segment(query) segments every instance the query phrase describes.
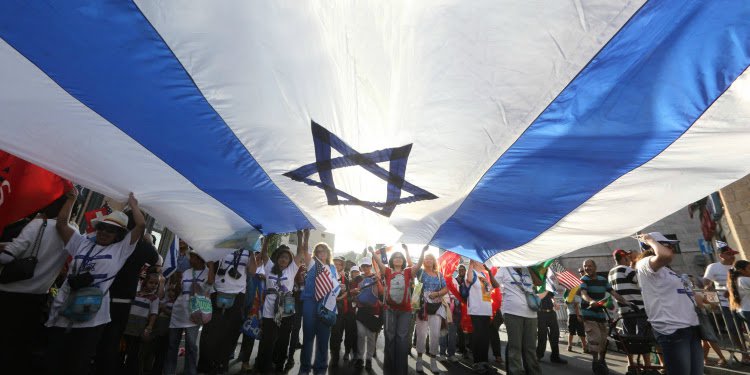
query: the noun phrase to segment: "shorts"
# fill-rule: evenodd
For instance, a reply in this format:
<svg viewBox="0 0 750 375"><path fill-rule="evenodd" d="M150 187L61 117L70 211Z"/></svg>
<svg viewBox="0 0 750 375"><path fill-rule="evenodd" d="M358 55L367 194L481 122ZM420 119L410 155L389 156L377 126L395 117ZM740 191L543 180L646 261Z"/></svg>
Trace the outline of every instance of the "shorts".
<svg viewBox="0 0 750 375"><path fill-rule="evenodd" d="M641 336L645 337L648 325L647 318L643 314L639 314L639 316L628 316L628 314L622 314L623 327L623 331L625 335L632 336Z"/></svg>
<svg viewBox="0 0 750 375"><path fill-rule="evenodd" d="M570 335L576 335L581 337L585 337L586 335L582 321L578 320L577 315L569 315L568 322L568 331Z"/></svg>
<svg viewBox="0 0 750 375"><path fill-rule="evenodd" d="M606 348L609 329L607 322L602 322L590 320L584 320L583 323L588 340L589 350L593 353L603 353Z"/></svg>

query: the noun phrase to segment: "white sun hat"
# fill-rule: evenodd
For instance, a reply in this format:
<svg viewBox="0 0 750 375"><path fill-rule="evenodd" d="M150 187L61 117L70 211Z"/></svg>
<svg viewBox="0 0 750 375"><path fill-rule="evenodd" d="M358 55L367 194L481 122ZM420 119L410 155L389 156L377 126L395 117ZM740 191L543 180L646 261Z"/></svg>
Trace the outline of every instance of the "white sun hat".
<svg viewBox="0 0 750 375"><path fill-rule="evenodd" d="M124 213L120 211L114 211L109 214L102 217L98 217L91 220L91 223L95 228L98 223L103 223L119 227L127 230L128 220L129 222L128 216Z"/></svg>

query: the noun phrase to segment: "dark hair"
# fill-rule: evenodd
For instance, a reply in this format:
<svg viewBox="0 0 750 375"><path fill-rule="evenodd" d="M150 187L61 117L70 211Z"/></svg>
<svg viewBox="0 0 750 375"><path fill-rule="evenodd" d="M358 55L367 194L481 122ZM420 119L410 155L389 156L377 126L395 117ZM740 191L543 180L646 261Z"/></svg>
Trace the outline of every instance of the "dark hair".
<svg viewBox="0 0 750 375"><path fill-rule="evenodd" d="M276 248L271 257L272 263L273 261L273 266L270 273L280 276L282 275L282 271L279 267L277 262L282 253L287 253L290 257L290 262L294 260L294 256L290 249L287 245L282 244Z"/></svg>
<svg viewBox="0 0 750 375"><path fill-rule="evenodd" d="M388 261L388 264L391 269L395 268L394 267L393 261L394 257L399 256L404 260L404 262L402 266L402 270L406 269L407 267L407 262L406 258L402 253L397 251L392 254Z"/></svg>
<svg viewBox="0 0 750 375"><path fill-rule="evenodd" d="M637 259L637 261L639 261L647 257L651 256L655 256L655 252L653 249L649 249L640 253L640 254Z"/></svg>
<svg viewBox="0 0 750 375"><path fill-rule="evenodd" d="M737 279L740 275L740 270L745 269L750 263L746 260L739 260L734 263L732 268L728 271L727 287L729 294L729 298L730 306L732 310L736 310L740 308L741 298L738 291L737 286Z"/></svg>
<svg viewBox="0 0 750 375"><path fill-rule="evenodd" d="M64 194L58 198L40 211L40 213L44 214L47 218L56 218L59 214L59 213L67 199Z"/></svg>

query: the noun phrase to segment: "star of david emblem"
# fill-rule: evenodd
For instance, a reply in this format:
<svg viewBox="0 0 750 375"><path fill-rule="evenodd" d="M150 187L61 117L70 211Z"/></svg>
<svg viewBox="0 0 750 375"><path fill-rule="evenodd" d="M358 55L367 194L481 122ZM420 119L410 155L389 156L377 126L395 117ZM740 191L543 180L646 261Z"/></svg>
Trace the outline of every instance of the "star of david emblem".
<svg viewBox="0 0 750 375"><path fill-rule="evenodd" d="M286 173L283 175L292 179L324 190L329 205L357 205L389 218L398 205L420 201L436 199L437 196L406 181L405 176L406 167L412 144L365 153L358 152L344 142L338 137L315 122L311 121L312 132L315 150L316 161ZM386 201L377 202L361 200L339 189L335 185L333 177L333 169L358 166L387 182ZM331 158L331 149L338 151L343 156ZM377 164L384 162L389 162L389 171ZM317 173L321 182L313 180L309 177ZM402 192L411 193L408 197L401 197Z"/></svg>

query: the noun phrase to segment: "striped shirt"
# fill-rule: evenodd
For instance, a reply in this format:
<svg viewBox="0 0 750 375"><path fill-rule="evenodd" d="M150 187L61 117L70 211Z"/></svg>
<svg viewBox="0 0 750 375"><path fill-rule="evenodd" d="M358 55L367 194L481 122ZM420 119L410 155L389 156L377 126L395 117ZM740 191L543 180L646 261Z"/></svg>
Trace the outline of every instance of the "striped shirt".
<svg viewBox="0 0 750 375"><path fill-rule="evenodd" d="M586 290L589 296L596 301L604 299L608 292L612 290L612 288L607 279L602 276L596 275L595 278L590 278L587 274L581 278L582 283L580 287L581 291ZM581 306L582 307L581 311L584 320L590 320L602 322L606 321L607 317L602 308L589 308L589 303L584 300Z"/></svg>
<svg viewBox="0 0 750 375"><path fill-rule="evenodd" d="M159 299L154 294L148 295L141 294L139 293L133 300L130 311L130 315L146 318L152 314L158 314L159 303Z"/></svg>
<svg viewBox="0 0 750 375"><path fill-rule="evenodd" d="M637 274L635 270L628 266L620 265L610 269L608 276L608 280L614 290L628 301L636 305L641 310L643 310L644 306L640 288L637 281ZM627 306L621 306L618 302L619 313L621 314L633 312L633 309Z"/></svg>

